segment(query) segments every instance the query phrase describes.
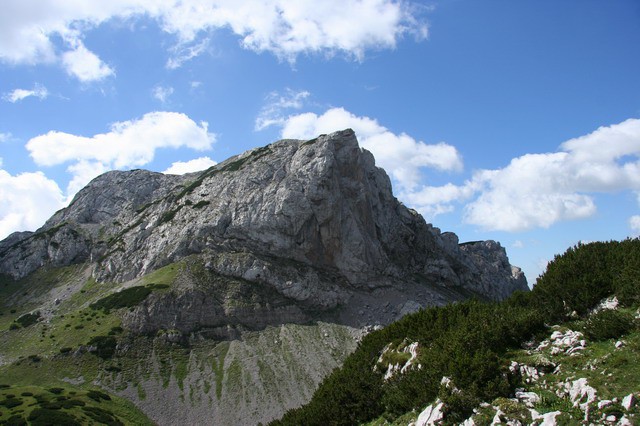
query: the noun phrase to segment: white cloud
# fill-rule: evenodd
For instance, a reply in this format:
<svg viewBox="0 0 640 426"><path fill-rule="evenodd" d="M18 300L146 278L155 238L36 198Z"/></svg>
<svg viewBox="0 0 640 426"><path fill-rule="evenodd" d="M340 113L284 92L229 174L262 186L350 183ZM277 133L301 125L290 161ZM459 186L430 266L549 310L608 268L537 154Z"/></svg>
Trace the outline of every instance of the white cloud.
<svg viewBox="0 0 640 426"><path fill-rule="evenodd" d="M640 215L635 215L630 217L629 221L629 225L633 232L637 234L640 234Z"/></svg>
<svg viewBox="0 0 640 426"><path fill-rule="evenodd" d="M65 206L65 198L56 182L46 177L42 172L30 173L23 173L16 176L12 176L4 170L0 170L0 239L3 239L12 232L24 230L33 230L39 227L56 211Z"/></svg>
<svg viewBox="0 0 640 426"><path fill-rule="evenodd" d="M167 60L166 67L169 69L176 69L181 67L186 62L201 55L201 54L207 50L209 43L209 39L207 38L197 43L192 45L177 44L172 50L173 55Z"/></svg>
<svg viewBox="0 0 640 426"><path fill-rule="evenodd" d="M217 164L218 163L207 156L188 161L184 162L180 161L172 163L172 165L161 173L168 174L175 174L179 175L204 170Z"/></svg>
<svg viewBox="0 0 640 426"><path fill-rule="evenodd" d="M258 52L270 52L282 59L294 61L297 55L315 53L330 55L340 52L361 60L367 50L394 48L399 40L409 34L419 41L427 37L427 27L421 17L425 8L407 0L327 0L320 2L309 0L290 1L286 0L248 0L244 1L212 0L114 0L103 2L40 0L37 5L20 0L4 0L0 17L0 60L11 63L31 64L63 62L67 71L84 81L112 75L113 71L82 44L83 33L112 19L150 18L156 20L164 31L176 37L177 43L170 51L173 57L166 63L169 68L174 68L205 51L210 32L222 29L230 30L240 38L242 47ZM59 36L66 45L62 47L51 41Z"/></svg>
<svg viewBox="0 0 640 426"><path fill-rule="evenodd" d="M287 117L282 123L282 137L287 138L309 139L321 134L325 134L351 127L357 135L360 145L374 154L377 164L385 169L399 185L402 192L412 192L421 179L421 170L426 167L443 171L461 171L463 166L462 159L455 147L442 142L435 144L427 144L404 133L396 134L381 125L375 120L365 116L357 116L341 108L333 108L320 115L313 113L304 113Z"/></svg>
<svg viewBox="0 0 640 426"><path fill-rule="evenodd" d="M67 201L70 202L78 191L85 187L90 181L101 174L105 173L111 169L108 165L98 161L93 161L81 160L67 167L67 172L72 173L72 178L67 187Z"/></svg>
<svg viewBox="0 0 640 426"><path fill-rule="evenodd" d="M38 165L49 166L77 160L99 161L105 164L112 164L116 168L140 166L152 161L156 149L186 147L200 151L210 149L216 136L208 132L207 122L196 123L184 114L172 112L152 112L144 115L141 119L114 123L111 127L110 132L87 137L54 131L33 138L26 144L31 156Z"/></svg>
<svg viewBox="0 0 640 426"><path fill-rule="evenodd" d="M519 231L542 227L546 228L560 221L581 219L592 216L597 210L593 194L627 190L640 191L640 119L631 119L606 127L602 127L587 135L564 142L559 153L528 154L514 159L505 168L494 170L481 170L475 173L471 179L459 186L449 184L442 187L425 187L409 195L410 202L425 214L452 209L455 202L469 201L464 210L464 221L488 230Z"/></svg>
<svg viewBox="0 0 640 426"><path fill-rule="evenodd" d="M81 41L78 40L74 42L74 48L62 54L62 63L66 71L71 75L77 78L82 82L88 82L101 80L107 77L114 75L114 70L103 62L97 55L87 49Z"/></svg>
<svg viewBox="0 0 640 426"><path fill-rule="evenodd" d="M302 108L306 99L311 95L308 91L295 91L288 88L284 94L273 92L269 93L266 98L266 104L262 109L255 122L255 130L262 130L273 125L285 125L288 118L284 115L291 110L298 110Z"/></svg>
<svg viewBox="0 0 640 426"><path fill-rule="evenodd" d="M36 97L40 99L44 99L48 97L49 93L45 86L36 83L32 89L15 89L12 91L7 93L3 96L3 100L14 103L22 100L28 97Z"/></svg>
<svg viewBox="0 0 640 426"><path fill-rule="evenodd" d="M450 183L440 186L423 186L402 194L403 200L409 205L414 207L424 215L426 219L431 219L438 215L451 212L455 209L454 203L466 200L473 196L475 192L472 182L467 182L467 184L459 186Z"/></svg>
<svg viewBox="0 0 640 426"><path fill-rule="evenodd" d="M481 196L466 207L466 221L490 229L516 231L549 226L559 221L586 218L597 212L592 193L640 189L640 119L630 119L621 123L601 128L587 135L567 141L561 145L561 152L545 154L527 155L515 159L504 169L478 173L474 178L482 187Z"/></svg>
<svg viewBox="0 0 640 426"><path fill-rule="evenodd" d="M152 161L157 149L185 147L199 151L210 149L215 141L215 135L208 132L208 125L205 121L198 124L182 113L168 112L151 112L137 120L118 122L112 125L109 132L88 137L55 131L33 138L27 142L26 146L37 165L49 166L72 163L67 169L74 176L68 187L68 196L71 197L92 178L107 170L142 166Z"/></svg>
<svg viewBox="0 0 640 426"><path fill-rule="evenodd" d="M174 91L173 87L171 87L155 86L152 90L152 95L154 98L158 100L162 103L166 103L166 102L170 96L174 93Z"/></svg>
<svg viewBox="0 0 640 426"><path fill-rule="evenodd" d="M0 133L0 143L6 142L12 139L12 134L10 133Z"/></svg>

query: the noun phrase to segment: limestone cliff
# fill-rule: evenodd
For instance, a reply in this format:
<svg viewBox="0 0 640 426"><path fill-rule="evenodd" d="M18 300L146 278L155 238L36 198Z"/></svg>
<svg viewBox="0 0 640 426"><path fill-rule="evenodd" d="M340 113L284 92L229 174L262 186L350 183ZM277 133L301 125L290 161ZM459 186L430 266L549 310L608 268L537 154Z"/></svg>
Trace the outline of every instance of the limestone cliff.
<svg viewBox="0 0 640 426"><path fill-rule="evenodd" d="M36 233L17 233L0 243L0 272L20 278L45 265L61 266L90 261L97 281L125 282L190 255L200 256L210 278L221 276L251 282L280 301L282 320L306 321L322 317L357 325L374 322L386 323L421 306L439 304L476 294L491 299L501 299L515 290L528 288L522 272L510 266L503 247L491 241L459 245L456 236L428 225L418 213L405 207L393 196L389 177L375 163L372 154L360 148L353 131L345 130L306 141L284 140L241 154L200 173L181 176L164 175L141 170L108 172L97 178L79 192L69 207L58 212ZM151 324L161 325L152 313L181 302L167 297L140 308L134 328L150 331ZM206 294L180 296L194 308L207 308ZM170 325L189 331L189 326L174 323ZM207 325L207 320L200 318L197 326ZM261 315L279 315L261 310Z"/></svg>

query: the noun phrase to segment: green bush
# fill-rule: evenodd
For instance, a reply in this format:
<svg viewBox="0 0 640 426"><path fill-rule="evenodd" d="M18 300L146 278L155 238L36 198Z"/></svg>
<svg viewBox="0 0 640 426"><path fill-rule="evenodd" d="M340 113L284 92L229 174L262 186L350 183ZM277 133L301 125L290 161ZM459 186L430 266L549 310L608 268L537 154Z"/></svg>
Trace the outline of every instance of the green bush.
<svg viewBox="0 0 640 426"><path fill-rule="evenodd" d="M84 401L73 399L67 399L69 400L61 401L62 408L66 409L70 409L74 407L82 407L86 405Z"/></svg>
<svg viewBox="0 0 640 426"><path fill-rule="evenodd" d="M48 410L58 410L62 409L62 403L59 401L48 401L41 404L41 407Z"/></svg>
<svg viewBox="0 0 640 426"><path fill-rule="evenodd" d="M105 297L90 305L90 308L97 310L103 309L106 313L112 309L126 308L133 307L141 303L152 291L150 288L142 286L134 286L136 287L131 287Z"/></svg>
<svg viewBox="0 0 640 426"><path fill-rule="evenodd" d="M111 328L109 332L110 336L112 334L118 334L123 332L123 328L119 326L115 326Z"/></svg>
<svg viewBox="0 0 640 426"><path fill-rule="evenodd" d="M40 312L35 312L37 313L33 313L25 314L19 317L16 321L18 323L23 327L25 328L36 323L37 323L40 318Z"/></svg>
<svg viewBox="0 0 640 426"><path fill-rule="evenodd" d="M204 207L210 204L210 202L206 200L202 200L193 205L192 206L193 209L199 209Z"/></svg>
<svg viewBox="0 0 640 426"><path fill-rule="evenodd" d="M5 421L2 424L5 426L27 426L27 423L23 416L18 414L15 414L10 417Z"/></svg>
<svg viewBox="0 0 640 426"><path fill-rule="evenodd" d="M634 257L631 257L629 262L625 266L617 280L613 283L616 289L615 293L620 303L624 306L636 306L640 305L640 261Z"/></svg>
<svg viewBox="0 0 640 426"><path fill-rule="evenodd" d="M38 426L62 425L69 426L80 426L82 425L74 416L62 411L43 408L35 408L30 414L28 418L31 425Z"/></svg>
<svg viewBox="0 0 640 426"><path fill-rule="evenodd" d="M384 386L384 394L381 401L386 415L390 420L417 407L423 407L430 403L438 394L441 377L437 377L437 373L431 369L424 368L419 370L414 370L404 376L397 376L388 381Z"/></svg>
<svg viewBox="0 0 640 426"><path fill-rule="evenodd" d="M118 420L116 416L109 412L101 408L97 407L82 407L85 414L95 421L106 424L110 426L117 426L124 424Z"/></svg>
<svg viewBox="0 0 640 426"><path fill-rule="evenodd" d="M616 310L602 310L589 317L584 327L585 336L592 341L597 341L618 338L627 333L633 328L634 324L633 317L629 314Z"/></svg>
<svg viewBox="0 0 640 426"><path fill-rule="evenodd" d="M440 393L439 396L443 403L443 416L445 420L443 424L452 425L459 425L472 415L474 408L478 406L480 400L469 392L461 391L456 391L454 392L449 389L443 388Z"/></svg>
<svg viewBox="0 0 640 426"><path fill-rule="evenodd" d="M158 221L158 225L169 222L174 219L174 218L179 211L183 206L181 204L180 206L174 210L167 211L162 214Z"/></svg>
<svg viewBox="0 0 640 426"><path fill-rule="evenodd" d="M12 398L8 398L2 401L0 401L0 405L4 406L9 409L23 404L23 400L13 397Z"/></svg>
<svg viewBox="0 0 640 426"><path fill-rule="evenodd" d="M88 407L82 407L83 412L94 421L105 424L111 426L123 426L123 423L117 419L115 415L101 408L97 407Z"/></svg>
<svg viewBox="0 0 640 426"><path fill-rule="evenodd" d="M88 344L96 347L96 355L104 359L108 359L112 357L115 353L117 344L117 340L112 336L95 336L90 340Z"/></svg>
<svg viewBox="0 0 640 426"><path fill-rule="evenodd" d="M107 394L103 392L96 390L91 390L87 392L87 396L97 402L101 402L103 400L111 401L111 397Z"/></svg>
<svg viewBox="0 0 640 426"><path fill-rule="evenodd" d="M30 361L36 363L41 361L41 357L37 355L29 355L28 358Z"/></svg>
<svg viewBox="0 0 640 426"><path fill-rule="evenodd" d="M580 315L585 315L603 299L616 295L623 305L634 306L640 303L640 282L638 278L640 270L640 239L628 239L623 241L597 242L586 244L580 244L567 250L564 254L556 256L538 280L532 291L532 301L538 310L545 315L548 320L554 322L566 319L574 310Z"/></svg>

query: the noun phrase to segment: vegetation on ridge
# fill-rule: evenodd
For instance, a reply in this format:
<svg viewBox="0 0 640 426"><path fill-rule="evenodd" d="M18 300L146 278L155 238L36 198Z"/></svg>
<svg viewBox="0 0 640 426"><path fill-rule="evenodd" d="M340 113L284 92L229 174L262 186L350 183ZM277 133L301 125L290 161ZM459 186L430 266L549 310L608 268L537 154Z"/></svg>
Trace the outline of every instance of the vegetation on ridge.
<svg viewBox="0 0 640 426"><path fill-rule="evenodd" d="M310 402L301 408L291 410L281 419L271 425L349 425L366 423L377 418L393 420L413 410L421 410L437 398L443 402L444 424L457 424L470 417L481 402L501 401L513 396L516 388L522 385L521 378L509 373L509 362L513 354L527 341L538 340L549 333L549 325L572 321L573 327L580 327L592 341L619 337L639 327L627 310L638 308L640 299L640 239L581 244L555 257L530 293L517 293L502 303L484 303L472 301L420 311L364 338L357 349L345 362L342 368L337 369L324 380ZM376 364L389 343L398 346L402 341L419 342L418 358L405 373L392 375L385 380L385 374ZM604 299L615 295L626 311L605 311L589 316L590 312ZM558 404L551 401L552 395L546 395L540 408L555 409ZM441 385L442 377L449 377L457 391ZM637 391L640 384L636 382L628 384Z"/></svg>

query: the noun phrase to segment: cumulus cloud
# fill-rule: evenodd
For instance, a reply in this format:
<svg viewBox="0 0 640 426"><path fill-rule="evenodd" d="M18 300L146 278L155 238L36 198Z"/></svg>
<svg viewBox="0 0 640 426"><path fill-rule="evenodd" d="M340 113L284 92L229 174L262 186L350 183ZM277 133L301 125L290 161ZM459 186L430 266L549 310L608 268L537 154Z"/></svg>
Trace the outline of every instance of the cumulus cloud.
<svg viewBox="0 0 640 426"><path fill-rule="evenodd" d="M42 172L30 173L24 173L14 176L3 170L0 170L0 239L3 239L11 233L16 231L37 229L56 211L64 206L66 202L65 198L57 183L45 176Z"/></svg>
<svg viewBox="0 0 640 426"><path fill-rule="evenodd" d="M174 93L174 91L173 87L171 87L155 86L152 90L152 96L156 99L162 103L166 103L166 102L170 96Z"/></svg>
<svg viewBox="0 0 640 426"><path fill-rule="evenodd" d="M630 119L621 123L599 128L590 134L566 141L556 153L528 154L514 159L505 168L494 170L479 170L463 186L450 184L440 187L425 187L412 193L408 200L420 210L429 213L451 209L454 202L468 202L464 208L464 221L488 230L521 231L540 227L546 228L560 221L586 218L592 216L597 210L594 194L627 190L640 191L640 119Z"/></svg>
<svg viewBox="0 0 640 426"><path fill-rule="evenodd" d="M629 218L629 225L632 230L635 234L640 234L640 215L635 215Z"/></svg>
<svg viewBox="0 0 640 426"><path fill-rule="evenodd" d="M15 103L24 99L28 97L35 97L40 99L44 99L48 97L49 93L45 86L36 83L32 89L16 89L3 95L3 100L10 102Z"/></svg>
<svg viewBox="0 0 640 426"><path fill-rule="evenodd" d="M73 44L74 48L62 54L62 63L67 73L77 78L82 82L88 82L100 80L110 76L114 75L114 70L103 62L96 54L88 50L80 40L76 40Z"/></svg>
<svg viewBox="0 0 640 426"><path fill-rule="evenodd" d="M207 156L188 161L184 162L180 161L172 163L172 165L161 173L168 174L173 174L180 175L188 173L195 172L207 169L217 164L218 163Z"/></svg>
<svg viewBox="0 0 640 426"><path fill-rule="evenodd" d="M342 108L333 108L320 115L313 113L303 113L289 116L281 120L275 120L273 124L281 125L282 138L307 139L347 128L351 128L356 132L360 145L374 154L377 164L385 169L400 186L401 191L411 191L417 186L421 179L421 169L428 168L444 171L461 171L463 166L462 159L456 148L443 142L435 144L427 144L404 133L396 134L381 125L374 119L364 116L357 116Z"/></svg>
<svg viewBox="0 0 640 426"><path fill-rule="evenodd" d="M3 12L0 16L0 60L12 63L31 64L60 62L72 74L82 80L100 79L113 74L113 70L82 44L83 32L96 27L112 19L153 18L166 33L176 36L176 44L170 49L171 57L167 63L168 68L175 68L205 51L210 32L221 29L230 30L240 38L242 47L258 52L270 52L283 59L293 62L298 54L321 53L329 55L339 52L360 60L367 50L394 48L399 40L409 34L419 41L427 37L428 29L421 16L426 8L407 0L326 0L322 2L307 0L292 1L284 0L250 0L239 2L220 0L172 0L161 2L154 0L116 0L105 2L81 2L50 0L40 0L36 8L32 3L19 0L3 0ZM53 41L59 38L64 41L64 47Z"/></svg>
<svg viewBox="0 0 640 426"><path fill-rule="evenodd" d="M283 59L293 61L297 55L304 53L323 53L331 55L336 52L343 52L360 60L367 49L394 48L398 40L409 33L418 39L426 39L428 32L427 25L419 18L424 9L406 1L378 0L330 0L319 2L304 0L293 2L285 0L266 1L262 0L251 0L240 2L226 2L218 0L193 1L179 2L158 12L165 31L177 35L181 43L189 43L197 39L199 33L226 27L239 36L243 47L258 52L270 52Z"/></svg>
<svg viewBox="0 0 640 426"><path fill-rule="evenodd" d="M136 167L152 162L156 149L185 147L199 151L209 150L215 141L215 135L209 132L207 122L196 123L184 114L172 112L154 112L145 114L141 119L114 123L109 132L89 137L54 131L33 138L27 142L26 146L36 164L43 166L51 166L72 163L67 170L74 175L69 187L69 196L71 196L91 179L106 170Z"/></svg>

